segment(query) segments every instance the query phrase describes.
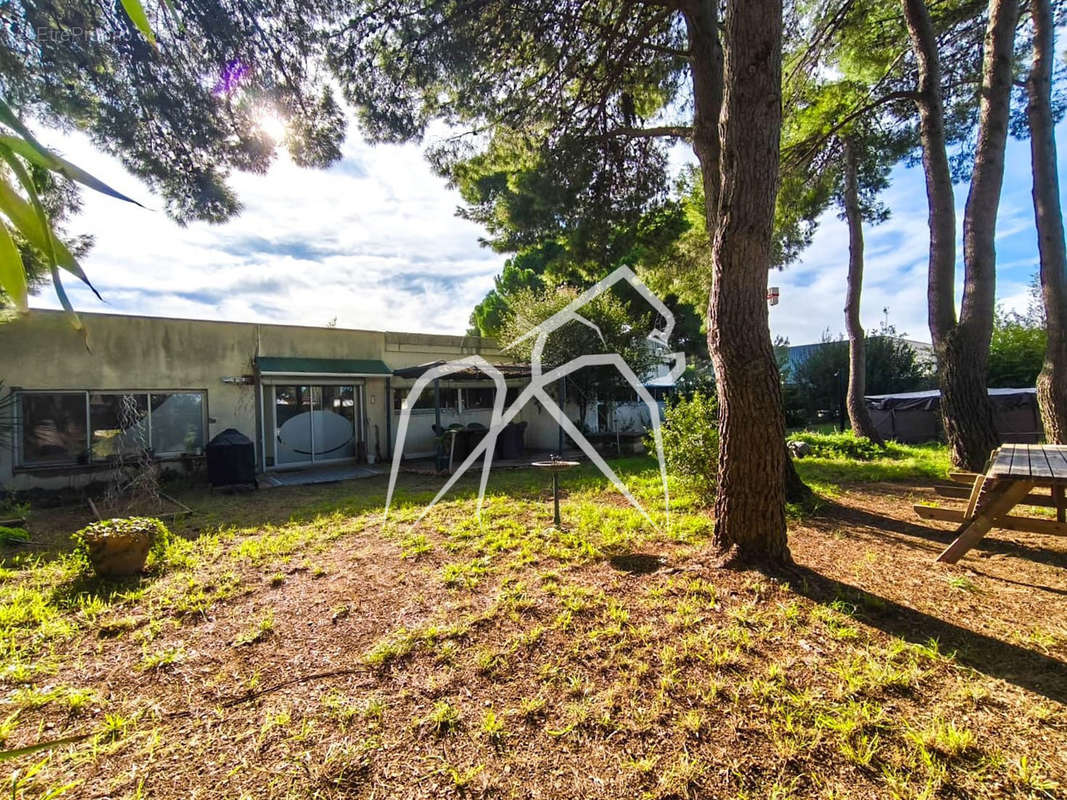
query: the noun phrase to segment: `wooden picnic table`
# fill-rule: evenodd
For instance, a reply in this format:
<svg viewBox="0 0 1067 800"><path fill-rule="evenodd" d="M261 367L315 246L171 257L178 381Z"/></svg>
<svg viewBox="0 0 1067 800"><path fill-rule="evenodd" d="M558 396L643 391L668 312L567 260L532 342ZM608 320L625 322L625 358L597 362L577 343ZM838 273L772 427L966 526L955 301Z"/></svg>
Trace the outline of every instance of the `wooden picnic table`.
<svg viewBox="0 0 1067 800"><path fill-rule="evenodd" d="M993 527L1051 535L1067 535L1067 445L1006 444L992 452L985 474L952 473L953 480L971 482L965 511L917 505L915 509L922 518L960 522L956 538L937 558L938 562L955 563ZM1056 520L1012 515L1008 513L1018 505L1056 508ZM1048 488L1049 494L1031 492L1037 487ZM954 496L952 492L938 491L943 495Z"/></svg>

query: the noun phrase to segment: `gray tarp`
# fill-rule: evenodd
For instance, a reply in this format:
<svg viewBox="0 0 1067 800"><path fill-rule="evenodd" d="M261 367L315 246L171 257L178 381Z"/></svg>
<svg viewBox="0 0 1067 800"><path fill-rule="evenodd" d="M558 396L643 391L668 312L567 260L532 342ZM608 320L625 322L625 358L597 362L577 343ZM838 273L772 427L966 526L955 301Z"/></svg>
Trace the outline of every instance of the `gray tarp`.
<svg viewBox="0 0 1067 800"><path fill-rule="evenodd" d="M927 391L867 396L865 401L877 431L884 437L902 442L911 443L943 439L939 410L940 390ZM992 388L988 390L994 409L994 422L1003 442L1020 443L1035 443L1041 440L1043 433L1034 388Z"/></svg>

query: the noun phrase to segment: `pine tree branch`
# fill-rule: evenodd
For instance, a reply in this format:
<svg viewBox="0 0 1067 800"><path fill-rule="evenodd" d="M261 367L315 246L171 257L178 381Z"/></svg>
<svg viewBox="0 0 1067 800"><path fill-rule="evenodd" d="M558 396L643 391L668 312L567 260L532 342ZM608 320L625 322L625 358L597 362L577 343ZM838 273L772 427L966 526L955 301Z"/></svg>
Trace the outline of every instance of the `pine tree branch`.
<svg viewBox="0 0 1067 800"><path fill-rule="evenodd" d="M690 139L693 134L692 126L667 125L644 128L618 127L604 133L604 138L614 137L631 138L667 138Z"/></svg>
<svg viewBox="0 0 1067 800"><path fill-rule="evenodd" d="M788 166L792 168L812 157L820 147L842 129L858 118L884 105L904 100L917 100L919 95L911 89L891 92L856 109L838 120L834 125L817 137L800 142L789 148L784 153ZM802 151L798 149L803 145L811 145Z"/></svg>

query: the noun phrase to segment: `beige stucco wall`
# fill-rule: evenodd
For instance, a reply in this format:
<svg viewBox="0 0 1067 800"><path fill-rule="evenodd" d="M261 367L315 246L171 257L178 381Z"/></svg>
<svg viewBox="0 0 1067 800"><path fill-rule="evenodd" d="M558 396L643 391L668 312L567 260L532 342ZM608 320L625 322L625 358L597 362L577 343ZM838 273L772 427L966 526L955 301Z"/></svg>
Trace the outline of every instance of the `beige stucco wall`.
<svg viewBox="0 0 1067 800"><path fill-rule="evenodd" d="M379 359L394 368L480 353L491 361L502 359L493 341L469 337L428 335L281 325L238 323L100 314L83 314L92 350L88 352L62 312L37 311L0 326L0 377L6 389L141 390L189 389L206 390L209 420L207 439L232 426L254 439L259 451L262 439L257 426L258 398L255 386L224 383L223 378L252 375L255 355ZM36 486L52 488L81 483L99 475L14 472L15 447L0 447L0 485L19 490ZM388 452L386 416L391 410L382 377L365 379L368 444L373 453L376 427L382 456Z"/></svg>

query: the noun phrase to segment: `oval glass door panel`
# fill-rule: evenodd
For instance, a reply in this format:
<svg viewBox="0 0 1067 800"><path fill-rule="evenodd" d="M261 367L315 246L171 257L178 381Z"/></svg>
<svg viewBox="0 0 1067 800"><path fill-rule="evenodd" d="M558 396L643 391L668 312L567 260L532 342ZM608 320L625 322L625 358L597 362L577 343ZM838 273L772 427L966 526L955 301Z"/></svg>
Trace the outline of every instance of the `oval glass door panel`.
<svg viewBox="0 0 1067 800"><path fill-rule="evenodd" d="M281 464L307 462L312 460L311 422L312 418L312 396L311 387L294 385L276 385L274 389L275 403L276 463Z"/></svg>
<svg viewBox="0 0 1067 800"><path fill-rule="evenodd" d="M314 453L314 460L321 461L352 458L356 456L355 439L355 396L354 387L350 385L313 387L314 401L314 410L312 414Z"/></svg>

